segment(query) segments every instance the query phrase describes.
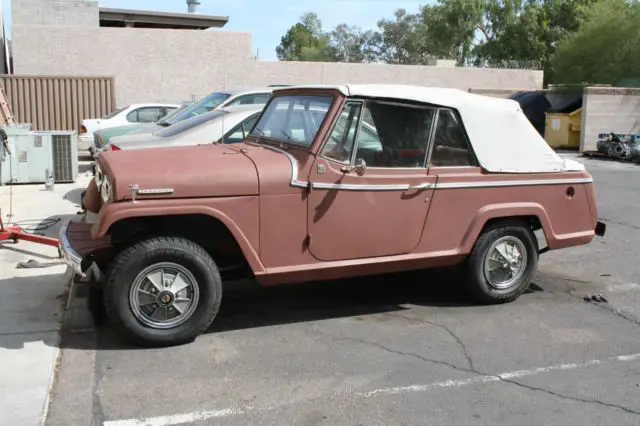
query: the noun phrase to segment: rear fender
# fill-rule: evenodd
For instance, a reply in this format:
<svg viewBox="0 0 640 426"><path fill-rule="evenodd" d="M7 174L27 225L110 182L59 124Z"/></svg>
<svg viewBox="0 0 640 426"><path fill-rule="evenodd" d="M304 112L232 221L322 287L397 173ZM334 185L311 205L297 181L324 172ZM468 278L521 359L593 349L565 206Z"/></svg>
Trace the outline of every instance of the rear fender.
<svg viewBox="0 0 640 426"><path fill-rule="evenodd" d="M464 235L461 247L462 253L470 253L477 239L488 221L502 218L506 219L520 217L532 216L538 218L542 228L547 244L551 247L554 235L548 215L542 206L537 203L532 203L521 202L517 203L506 203L486 205L479 210L467 229Z"/></svg>
<svg viewBox="0 0 640 426"><path fill-rule="evenodd" d="M92 238L97 239L106 235L111 226L117 222L126 219L140 217L163 216L193 214L197 214L209 216L221 222L229 231L233 236L242 251L247 262L255 274L265 273L265 269L260 260L258 254L246 236L233 220L219 210L206 206L163 206L161 210L154 206L146 206L142 204L137 205L129 203L123 204L116 203L104 206L100 213L101 219L92 227Z"/></svg>

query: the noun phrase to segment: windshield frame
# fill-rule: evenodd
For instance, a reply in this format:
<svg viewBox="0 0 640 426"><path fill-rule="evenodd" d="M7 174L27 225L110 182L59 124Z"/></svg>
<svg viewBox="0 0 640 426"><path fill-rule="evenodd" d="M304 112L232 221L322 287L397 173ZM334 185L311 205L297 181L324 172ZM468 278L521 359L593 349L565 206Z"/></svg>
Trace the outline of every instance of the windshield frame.
<svg viewBox="0 0 640 426"><path fill-rule="evenodd" d="M323 136L326 123L331 121L336 103L339 98L335 92L331 91L292 91L288 92L274 93L263 109L260 116L247 136L251 138L257 143L265 142L276 145L293 147L313 152L318 141L319 137ZM328 99L326 111L322 119L310 140L303 141L270 135L265 135L262 128L269 118L272 113L271 105L283 98L313 98L317 101L319 99ZM299 106L299 103L295 103L294 106Z"/></svg>

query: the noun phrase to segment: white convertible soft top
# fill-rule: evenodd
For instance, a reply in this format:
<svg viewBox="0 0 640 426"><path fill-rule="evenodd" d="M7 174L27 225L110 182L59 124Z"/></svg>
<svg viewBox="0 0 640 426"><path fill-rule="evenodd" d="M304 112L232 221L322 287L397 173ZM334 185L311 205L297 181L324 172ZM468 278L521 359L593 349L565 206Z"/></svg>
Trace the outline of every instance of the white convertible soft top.
<svg viewBox="0 0 640 426"><path fill-rule="evenodd" d="M515 173L531 173L577 171L584 170L584 166L578 162L560 157L546 142L529 121L522 111L519 103L513 100L480 95L467 92L460 89L404 85L376 84L364 84L362 85L314 85L296 86L296 88L318 88L338 90L348 96L371 98L408 100L452 108L459 112L472 145L481 167L490 172ZM288 87L280 90L292 89Z"/></svg>

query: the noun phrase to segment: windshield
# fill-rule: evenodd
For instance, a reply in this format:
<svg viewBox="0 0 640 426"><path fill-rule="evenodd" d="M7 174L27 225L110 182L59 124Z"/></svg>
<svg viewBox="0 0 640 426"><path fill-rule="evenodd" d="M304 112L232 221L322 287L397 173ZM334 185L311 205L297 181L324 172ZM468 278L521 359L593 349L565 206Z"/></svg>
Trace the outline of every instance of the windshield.
<svg viewBox="0 0 640 426"><path fill-rule="evenodd" d="M333 101L333 96L329 95L285 95L274 97L265 110L260 120L251 132L252 137L266 137L280 141L296 143L307 147L311 146L322 124Z"/></svg>
<svg viewBox="0 0 640 426"><path fill-rule="evenodd" d="M163 120L163 123L167 123L171 125L188 118L196 116L212 110L225 100L230 97L229 93L215 92L196 102L183 109L180 113L176 114L169 118Z"/></svg>
<svg viewBox="0 0 640 426"><path fill-rule="evenodd" d="M115 110L108 114L103 117L103 119L108 119L112 118L122 111L128 108L129 108L128 104L127 106L119 108L116 108Z"/></svg>
<svg viewBox="0 0 640 426"><path fill-rule="evenodd" d="M214 111L196 116L165 128L154 133L155 136L164 137L169 137L185 131L221 116L228 113L227 111L221 110Z"/></svg>

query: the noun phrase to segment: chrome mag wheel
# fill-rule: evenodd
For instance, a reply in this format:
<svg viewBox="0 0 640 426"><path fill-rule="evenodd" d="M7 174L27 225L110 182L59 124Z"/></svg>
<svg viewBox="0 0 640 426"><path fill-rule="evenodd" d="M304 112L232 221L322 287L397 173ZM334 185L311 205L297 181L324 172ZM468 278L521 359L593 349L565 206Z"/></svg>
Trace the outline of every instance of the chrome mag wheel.
<svg viewBox="0 0 640 426"><path fill-rule="evenodd" d="M136 318L145 325L155 329L169 329L184 323L192 316L197 307L200 294L196 278L189 270L178 264L170 262L165 262L152 265L146 268L139 273L130 289L129 298L131 310Z"/></svg>
<svg viewBox="0 0 640 426"><path fill-rule="evenodd" d="M504 236L495 241L490 247L487 252L484 263L484 276L490 286L499 290L505 290L517 283L525 272L527 265L527 251L525 245L519 238L512 236Z"/></svg>

